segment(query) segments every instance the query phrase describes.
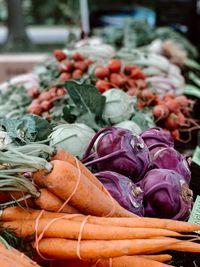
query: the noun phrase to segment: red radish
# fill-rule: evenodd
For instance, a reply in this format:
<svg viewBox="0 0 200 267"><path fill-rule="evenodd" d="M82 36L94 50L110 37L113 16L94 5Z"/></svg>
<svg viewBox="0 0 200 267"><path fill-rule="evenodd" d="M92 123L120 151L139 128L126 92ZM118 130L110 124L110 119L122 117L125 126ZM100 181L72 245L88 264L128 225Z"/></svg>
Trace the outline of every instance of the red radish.
<svg viewBox="0 0 200 267"><path fill-rule="evenodd" d="M177 115L175 113L171 113L167 118L165 122L165 127L170 130L174 130L178 128L179 127L178 118L177 120Z"/></svg>
<svg viewBox="0 0 200 267"><path fill-rule="evenodd" d="M84 61L76 61L74 64L74 68L77 69L84 71L83 72L87 70L87 66Z"/></svg>
<svg viewBox="0 0 200 267"><path fill-rule="evenodd" d="M125 73L129 75L131 72L135 67L134 65L128 64L125 66L124 72L125 70Z"/></svg>
<svg viewBox="0 0 200 267"><path fill-rule="evenodd" d="M84 62L88 68L91 64L92 64L95 62L90 59L85 59Z"/></svg>
<svg viewBox="0 0 200 267"><path fill-rule="evenodd" d="M81 77L83 75L83 71L80 69L76 69L72 74L72 78L76 79Z"/></svg>
<svg viewBox="0 0 200 267"><path fill-rule="evenodd" d="M136 79L145 79L146 77L142 71L140 70L142 69L136 68L135 68L131 70L130 77Z"/></svg>
<svg viewBox="0 0 200 267"><path fill-rule="evenodd" d="M106 67L97 67L94 72L94 74L97 78L102 79L104 79L108 77L110 73L109 69Z"/></svg>
<svg viewBox="0 0 200 267"><path fill-rule="evenodd" d="M62 72L64 73L61 73L60 77L59 77L62 82L63 80L63 82L71 79L71 74L66 72Z"/></svg>
<svg viewBox="0 0 200 267"><path fill-rule="evenodd" d="M139 99L138 98L137 105L138 109L143 109L146 105L146 104L143 100Z"/></svg>
<svg viewBox="0 0 200 267"><path fill-rule="evenodd" d="M27 109L28 112L31 113L38 115L41 115L42 111L42 109L40 105L41 104L31 104Z"/></svg>
<svg viewBox="0 0 200 267"><path fill-rule="evenodd" d="M38 98L33 100L32 99L31 105L40 104L40 100Z"/></svg>
<svg viewBox="0 0 200 267"><path fill-rule="evenodd" d="M172 112L178 112L176 111L180 110L180 105L178 101L175 99L177 98L173 99L172 99L165 102L167 107L168 107L169 111Z"/></svg>
<svg viewBox="0 0 200 267"><path fill-rule="evenodd" d="M110 76L110 80L111 84L113 84L118 87L121 88L125 85L126 81L126 79L119 74L115 73L112 73Z"/></svg>
<svg viewBox="0 0 200 267"><path fill-rule="evenodd" d="M110 60L108 64L108 69L109 67L110 72L117 73L119 73L120 72L122 63L121 60L117 59L114 59Z"/></svg>
<svg viewBox="0 0 200 267"><path fill-rule="evenodd" d="M148 89L145 89L141 91L141 98L146 101L153 100L154 98L154 94L152 93L153 92Z"/></svg>
<svg viewBox="0 0 200 267"><path fill-rule="evenodd" d="M74 65L73 62L72 62L68 60L65 60L61 62L59 68L60 72L70 72L74 69Z"/></svg>
<svg viewBox="0 0 200 267"><path fill-rule="evenodd" d="M40 102L41 101L46 100L50 100L52 97L50 92L46 91L47 92L42 92L39 97Z"/></svg>
<svg viewBox="0 0 200 267"><path fill-rule="evenodd" d="M61 61L67 58L66 54L61 50L57 49L59 50L55 50L54 53L54 55L58 61Z"/></svg>
<svg viewBox="0 0 200 267"><path fill-rule="evenodd" d="M34 87L28 90L28 95L34 98L37 98L38 97L40 93L38 88Z"/></svg>
<svg viewBox="0 0 200 267"><path fill-rule="evenodd" d="M95 86L96 86L100 93L104 93L106 91L111 88L110 83L106 81L103 80L99 80L97 81Z"/></svg>
<svg viewBox="0 0 200 267"><path fill-rule="evenodd" d="M177 96L176 99L176 100L180 105L180 107L187 107L192 105L193 103L194 105L194 101L190 99L189 100L186 96L182 95L181 96Z"/></svg>
<svg viewBox="0 0 200 267"><path fill-rule="evenodd" d="M171 132L172 137L176 140L179 140L180 138L180 134L178 129L176 129Z"/></svg>
<svg viewBox="0 0 200 267"><path fill-rule="evenodd" d="M72 59L76 61L81 61L85 59L84 56L77 52L76 52L72 54Z"/></svg>
<svg viewBox="0 0 200 267"><path fill-rule="evenodd" d="M166 93L163 98L164 101L167 101L175 98L175 95L171 93Z"/></svg>
<svg viewBox="0 0 200 267"><path fill-rule="evenodd" d="M45 100L40 103L42 104L40 104L43 111L49 111L51 109L52 105L50 101L46 100Z"/></svg>
<svg viewBox="0 0 200 267"><path fill-rule="evenodd" d="M177 111L179 112L176 112L178 122L180 126L190 126L188 125L187 125L185 116L184 115L181 111Z"/></svg>
<svg viewBox="0 0 200 267"><path fill-rule="evenodd" d="M57 96L64 96L65 94L65 92L64 88L58 88L57 91Z"/></svg>
<svg viewBox="0 0 200 267"><path fill-rule="evenodd" d="M56 96L57 94L56 95L57 89L56 87L53 87L49 89L49 93L50 93L52 98Z"/></svg>
<svg viewBox="0 0 200 267"><path fill-rule="evenodd" d="M166 105L162 104L154 106L153 110L153 114L157 121L163 119L164 119L169 115L169 111Z"/></svg>

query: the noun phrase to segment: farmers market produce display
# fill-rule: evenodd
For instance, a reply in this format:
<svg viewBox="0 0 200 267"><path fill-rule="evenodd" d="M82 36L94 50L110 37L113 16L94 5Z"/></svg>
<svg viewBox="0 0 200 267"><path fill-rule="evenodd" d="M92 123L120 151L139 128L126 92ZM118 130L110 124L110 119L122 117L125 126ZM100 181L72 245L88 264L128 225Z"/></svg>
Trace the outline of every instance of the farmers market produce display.
<svg viewBox="0 0 200 267"><path fill-rule="evenodd" d="M136 48L126 46L118 50L102 42L98 39L93 38L76 43L72 49L56 50L48 61L35 68L32 73L16 77L0 85L0 187L1 225L0 262L6 266L76 266L128 266L178 266L197 266L200 249L199 238L200 225L187 222L195 200L192 190L191 156L195 147L199 125L199 114L200 80L199 75L200 67L195 58L194 50L178 46L173 39L164 42L156 40L152 44ZM193 144L192 153L186 154L179 150L180 145ZM200 159L197 146L193 159L198 165ZM184 258L190 256L191 265L184 265ZM177 261L177 254L183 261Z"/></svg>

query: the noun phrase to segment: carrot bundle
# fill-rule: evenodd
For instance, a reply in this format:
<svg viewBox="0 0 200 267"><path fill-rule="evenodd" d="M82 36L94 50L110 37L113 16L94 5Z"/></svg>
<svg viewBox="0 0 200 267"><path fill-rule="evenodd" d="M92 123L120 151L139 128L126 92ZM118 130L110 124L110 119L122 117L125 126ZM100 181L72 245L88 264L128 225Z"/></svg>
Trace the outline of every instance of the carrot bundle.
<svg viewBox="0 0 200 267"><path fill-rule="evenodd" d="M119 205L116 201L112 201L111 198L103 193L80 171L72 165L70 163L58 160L54 160L56 161L52 161L53 167L52 171L46 175L45 171L39 171L33 174L33 179L36 184L41 185L41 183L50 191L65 201L69 199L69 203L84 214L88 214L100 216L108 216L106 215L121 217L135 217L136 215L126 210Z"/></svg>

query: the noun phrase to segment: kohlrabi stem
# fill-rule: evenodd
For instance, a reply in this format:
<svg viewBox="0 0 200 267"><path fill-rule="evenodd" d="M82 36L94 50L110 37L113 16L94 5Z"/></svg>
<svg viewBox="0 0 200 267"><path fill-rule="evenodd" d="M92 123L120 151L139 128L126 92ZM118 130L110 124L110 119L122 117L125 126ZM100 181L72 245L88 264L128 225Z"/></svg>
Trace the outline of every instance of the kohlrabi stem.
<svg viewBox="0 0 200 267"><path fill-rule="evenodd" d="M26 154L30 154L33 155L37 152L44 152L50 155L52 155L53 154L55 149L47 145L43 144L33 143L31 143L23 146L15 147L15 150L22 153ZM10 148L10 147L8 147L7 149L9 152Z"/></svg>
<svg viewBox="0 0 200 267"><path fill-rule="evenodd" d="M121 150L120 148L120 150L113 152L108 155L102 157L91 161L90 162L86 162L84 165L87 167L100 162L107 160L113 157L115 157L127 151L125 150Z"/></svg>
<svg viewBox="0 0 200 267"><path fill-rule="evenodd" d="M84 161L86 157L87 158L88 157L93 147L95 142L99 136L103 133L107 131L107 132L113 127L107 127L102 129L94 135L87 149L86 150L86 151L82 159L82 161Z"/></svg>

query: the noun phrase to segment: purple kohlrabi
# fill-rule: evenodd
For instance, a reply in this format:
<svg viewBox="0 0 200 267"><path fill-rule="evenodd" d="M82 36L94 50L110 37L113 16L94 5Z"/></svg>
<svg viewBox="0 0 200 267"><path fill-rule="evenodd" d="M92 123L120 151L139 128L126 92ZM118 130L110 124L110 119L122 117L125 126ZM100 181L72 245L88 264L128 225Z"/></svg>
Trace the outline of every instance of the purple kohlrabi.
<svg viewBox="0 0 200 267"><path fill-rule="evenodd" d="M180 174L185 180L189 185L191 178L191 172L189 168L189 165L187 161L183 155L178 152L178 151L171 147L156 147L150 151L151 161L152 159L152 165L156 168L166 169L173 170Z"/></svg>
<svg viewBox="0 0 200 267"><path fill-rule="evenodd" d="M141 188L144 193L144 200L145 216L163 218L182 220L186 219L189 215L191 210L192 200L192 192L189 188L188 185L181 175L174 171L165 169L154 169L147 172L140 184Z"/></svg>
<svg viewBox="0 0 200 267"><path fill-rule="evenodd" d="M141 137L135 134L135 136L130 130L119 128L112 127L108 127L99 131L93 138L88 148L82 161L86 166L92 166L96 167L98 171L103 171L108 170L116 172L126 176L130 178L135 182L140 181L150 166L150 156L149 151L147 147ZM91 154L92 149L94 149L94 153Z"/></svg>
<svg viewBox="0 0 200 267"><path fill-rule="evenodd" d="M130 179L125 176L122 175L115 172L107 171L101 171L103 172L96 173L95 176L101 181L104 186L109 192L114 199L123 207L131 212L140 216L144 216L143 197L143 193L139 186L136 186Z"/></svg>
<svg viewBox="0 0 200 267"><path fill-rule="evenodd" d="M140 135L149 149L150 150L158 146L162 146L166 147L171 146L169 147L174 147L174 142L170 134L171 133L169 133L165 131L161 128L157 127L153 127L143 131Z"/></svg>

